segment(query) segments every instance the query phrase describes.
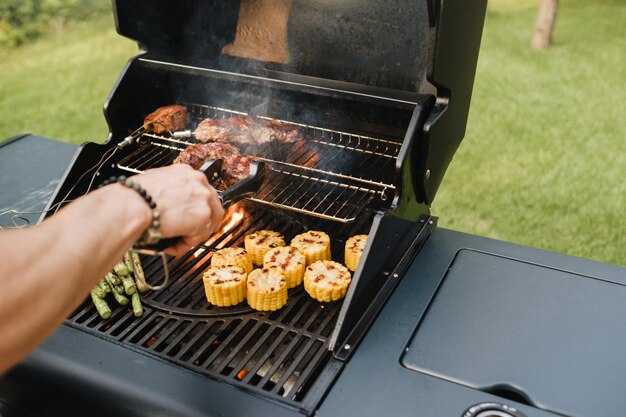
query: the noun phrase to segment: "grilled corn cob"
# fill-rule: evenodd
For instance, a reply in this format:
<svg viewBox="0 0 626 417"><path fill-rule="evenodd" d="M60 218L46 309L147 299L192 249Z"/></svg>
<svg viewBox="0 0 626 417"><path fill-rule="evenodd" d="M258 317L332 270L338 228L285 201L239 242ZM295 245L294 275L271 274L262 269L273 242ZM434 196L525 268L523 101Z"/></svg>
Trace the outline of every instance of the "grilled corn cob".
<svg viewBox="0 0 626 417"><path fill-rule="evenodd" d="M236 247L231 247L227 248L221 249L214 253L211 260L211 266L214 267L225 265L231 265L238 266L244 269L246 274L249 274L253 268L252 262L245 249Z"/></svg>
<svg viewBox="0 0 626 417"><path fill-rule="evenodd" d="M292 288L302 283L306 261L306 257L295 248L290 246L286 246L284 247L274 248L267 252L264 257L264 268L271 269L275 269L279 272L282 273L287 282L287 289Z"/></svg>
<svg viewBox="0 0 626 417"><path fill-rule="evenodd" d="M266 252L273 248L278 247L285 246L285 242L283 236L278 232L267 230L260 230L245 237L245 248L251 259L254 264L259 265L263 265L263 258Z"/></svg>
<svg viewBox="0 0 626 417"><path fill-rule="evenodd" d="M262 311L274 311L284 306L287 302L287 284L283 275L276 270L263 268L254 270L249 274L247 284L247 300L249 305L254 309Z"/></svg>
<svg viewBox="0 0 626 417"><path fill-rule="evenodd" d="M350 273L346 267L336 262L324 260L325 261L318 261L307 267L304 276L304 288L311 297L322 302L327 302L336 301L344 297L351 281L351 277Z"/></svg>
<svg viewBox="0 0 626 417"><path fill-rule="evenodd" d="M360 259L368 237L367 235L357 235L353 236L346 241L345 248L345 264L349 270L354 272L357 268Z"/></svg>
<svg viewBox="0 0 626 417"><path fill-rule="evenodd" d="M330 238L326 233L319 231L308 231L294 237L291 242L291 245L300 251L306 258L307 266L317 261L324 260L330 260L331 258Z"/></svg>
<svg viewBox="0 0 626 417"><path fill-rule="evenodd" d="M228 265L210 267L203 275L203 280L206 296L209 303L222 307L226 307L238 304L244 300L246 293L246 274L243 267Z"/></svg>

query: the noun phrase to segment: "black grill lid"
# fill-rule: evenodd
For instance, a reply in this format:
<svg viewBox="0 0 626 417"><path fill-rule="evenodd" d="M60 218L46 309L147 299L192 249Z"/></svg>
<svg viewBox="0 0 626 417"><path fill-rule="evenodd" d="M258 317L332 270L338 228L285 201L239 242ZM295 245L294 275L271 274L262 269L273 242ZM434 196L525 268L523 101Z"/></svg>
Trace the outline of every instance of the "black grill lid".
<svg viewBox="0 0 626 417"><path fill-rule="evenodd" d="M428 65L429 23L427 2L406 0L385 1L381 0L274 0L270 2L256 0L228 1L187 0L183 1L159 0L115 0L118 33L136 40L152 55L185 63L203 62L213 67L237 69L241 72L251 71L245 64L260 68L407 91L418 91L425 78ZM262 50L266 45L286 43L286 59L261 60L264 56L236 58L232 43L243 34L246 38L260 40L255 46ZM251 25L247 17L256 14L261 21L260 26ZM259 7L261 3L270 4L265 8Z"/></svg>
<svg viewBox="0 0 626 417"><path fill-rule="evenodd" d="M388 90L388 97L397 97L393 92L426 93L436 95L438 104L425 124L418 146L420 150L412 154L412 175L418 201L430 205L445 171L464 135L486 5L486 0L153 0L113 0L117 29L120 34L137 41L150 59L280 79L282 74L311 77L348 83L363 91L360 87L376 87L375 95ZM261 52L273 42L282 44L284 50L277 59ZM238 42L242 36L259 40L253 47L241 48ZM250 18L260 9L266 10L261 18ZM342 84L342 89L350 89L348 85Z"/></svg>

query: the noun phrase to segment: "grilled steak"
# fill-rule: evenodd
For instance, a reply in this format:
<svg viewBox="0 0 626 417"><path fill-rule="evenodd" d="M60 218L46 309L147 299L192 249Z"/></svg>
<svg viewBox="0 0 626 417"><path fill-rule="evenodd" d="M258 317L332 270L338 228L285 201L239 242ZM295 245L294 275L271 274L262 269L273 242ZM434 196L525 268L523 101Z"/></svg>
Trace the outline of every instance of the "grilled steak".
<svg viewBox="0 0 626 417"><path fill-rule="evenodd" d="M190 145L179 154L173 162L174 163L182 163L190 165L195 169L199 169L206 159L215 159L224 158L231 155L239 155L240 151L236 146L224 143L204 143L200 144L194 144Z"/></svg>
<svg viewBox="0 0 626 417"><path fill-rule="evenodd" d="M285 143L291 143L303 139L300 130L297 126L290 125L276 120L269 120L259 119L248 116L236 116L228 118L216 119L208 118L201 121L194 132L194 136L201 142L224 142L257 145L274 141Z"/></svg>
<svg viewBox="0 0 626 417"><path fill-rule="evenodd" d="M166 132L172 132L183 128L187 125L188 117L187 108L182 105L167 105L159 108L144 118L144 128L148 133L162 134Z"/></svg>
<svg viewBox="0 0 626 417"><path fill-rule="evenodd" d="M250 163L256 158L249 156L240 154L240 150L235 146L225 143L212 142L210 143L192 144L180 153L173 163L182 163L190 165L196 169L200 168L207 159L223 159L221 179L216 188L223 189L230 187L248 176L250 169Z"/></svg>
<svg viewBox="0 0 626 417"><path fill-rule="evenodd" d="M251 162L255 160L255 158L251 156L238 154L239 155L229 155L223 158L222 174L222 178L225 182L227 187L232 185L244 179L249 175Z"/></svg>

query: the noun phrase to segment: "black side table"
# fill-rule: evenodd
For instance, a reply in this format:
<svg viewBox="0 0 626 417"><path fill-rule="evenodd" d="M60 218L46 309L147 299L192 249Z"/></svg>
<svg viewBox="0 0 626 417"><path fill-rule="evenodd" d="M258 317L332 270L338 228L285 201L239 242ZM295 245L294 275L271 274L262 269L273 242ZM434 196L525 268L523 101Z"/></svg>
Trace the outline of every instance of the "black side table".
<svg viewBox="0 0 626 417"><path fill-rule="evenodd" d="M0 226L9 228L14 226L12 219L14 213L1 214L11 209L21 212L37 212L43 210L76 151L76 146L33 135L28 134L16 137L0 143ZM40 214L24 214L15 219L18 225L35 224L39 218Z"/></svg>

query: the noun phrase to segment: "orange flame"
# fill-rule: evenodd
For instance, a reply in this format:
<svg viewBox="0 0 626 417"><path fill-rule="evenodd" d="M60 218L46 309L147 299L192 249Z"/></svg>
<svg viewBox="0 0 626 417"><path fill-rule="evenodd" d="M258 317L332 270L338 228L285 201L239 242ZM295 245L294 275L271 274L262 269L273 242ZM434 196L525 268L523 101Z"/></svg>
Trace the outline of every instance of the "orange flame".
<svg viewBox="0 0 626 417"><path fill-rule="evenodd" d="M242 220L244 216L244 210L240 208L237 211L232 214L231 218L227 224L225 225L221 231L222 235L228 232Z"/></svg>
<svg viewBox="0 0 626 417"><path fill-rule="evenodd" d="M202 248L197 249L194 253L193 256L195 258L196 258L201 255L204 251L204 249Z"/></svg>
<svg viewBox="0 0 626 417"><path fill-rule="evenodd" d="M210 245L210 242L214 240L216 236L221 236L227 233L237 225L241 222L245 214L245 210L242 208L238 208L234 211L233 211L227 224L223 226L220 230L216 231L212 237L204 243L207 245Z"/></svg>

